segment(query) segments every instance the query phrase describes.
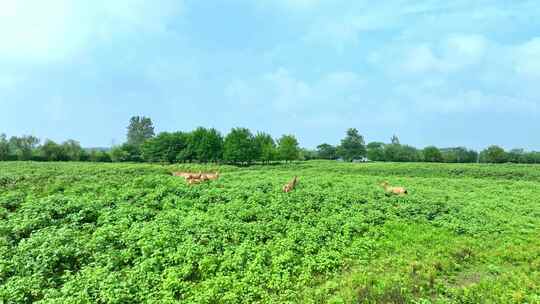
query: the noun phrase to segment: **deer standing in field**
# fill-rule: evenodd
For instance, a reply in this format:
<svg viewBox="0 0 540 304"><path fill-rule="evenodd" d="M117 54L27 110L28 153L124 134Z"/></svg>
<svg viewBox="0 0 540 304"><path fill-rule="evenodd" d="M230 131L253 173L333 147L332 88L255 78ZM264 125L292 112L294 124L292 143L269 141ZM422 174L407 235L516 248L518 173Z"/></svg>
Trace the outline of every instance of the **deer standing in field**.
<svg viewBox="0 0 540 304"><path fill-rule="evenodd" d="M188 172L172 172L172 175L175 176L182 177L186 178L187 177L192 174Z"/></svg>
<svg viewBox="0 0 540 304"><path fill-rule="evenodd" d="M404 195L408 194L408 191L403 187L396 187L390 186L388 182L386 181L384 181L381 185L384 189L387 195L393 195L391 194L398 195Z"/></svg>
<svg viewBox="0 0 540 304"><path fill-rule="evenodd" d="M186 178L184 179L196 178L200 178L201 174L201 172L200 172L197 174L189 172L173 172L172 175L174 176L178 176Z"/></svg>
<svg viewBox="0 0 540 304"><path fill-rule="evenodd" d="M181 172L173 172L172 174L173 176L177 176L184 177L186 181L189 185L191 185L211 180L215 180L219 179L219 172L211 173L202 173L200 170L199 173Z"/></svg>
<svg viewBox="0 0 540 304"><path fill-rule="evenodd" d="M203 174L203 177L202 178L206 180L215 180L219 179L219 172L214 172L216 173L211 174L213 173L207 173Z"/></svg>
<svg viewBox="0 0 540 304"><path fill-rule="evenodd" d="M191 185L200 183L204 181L202 178L188 178L186 179L188 184Z"/></svg>
<svg viewBox="0 0 540 304"><path fill-rule="evenodd" d="M287 193L293 190L295 187L298 181L297 176L293 176L295 177L289 182L283 186L283 192Z"/></svg>

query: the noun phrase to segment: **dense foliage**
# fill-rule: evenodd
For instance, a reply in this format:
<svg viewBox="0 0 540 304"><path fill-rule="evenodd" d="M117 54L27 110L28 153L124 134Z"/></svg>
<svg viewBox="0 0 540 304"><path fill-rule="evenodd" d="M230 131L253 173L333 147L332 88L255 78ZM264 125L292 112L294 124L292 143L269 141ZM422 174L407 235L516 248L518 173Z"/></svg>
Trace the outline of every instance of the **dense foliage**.
<svg viewBox="0 0 540 304"><path fill-rule="evenodd" d="M174 303L285 303L538 303L540 299L540 203L540 170L536 166L516 165L475 165L392 163L353 164L315 161L287 165L240 168L227 166L63 163L0 162L0 303ZM191 187L168 172L179 169L194 171L221 171L219 180ZM379 185L382 180L407 187L410 195L403 197L386 196ZM300 182L294 192L282 194L280 187L293 175L299 175Z"/></svg>
<svg viewBox="0 0 540 304"><path fill-rule="evenodd" d="M336 150L338 155L347 161L351 161L357 159L361 159L366 156L367 153L364 139L359 133L357 129L352 128L347 130L345 138L341 142L340 146Z"/></svg>
<svg viewBox="0 0 540 304"><path fill-rule="evenodd" d="M463 147L445 148L441 149L431 146L421 149L401 144L397 136L393 135L389 144L378 142L372 142L366 145L363 137L356 128L349 128L340 144L336 146L325 143L318 145L316 150L302 149L295 135L283 135L275 141L268 133L258 132L255 136L248 128L234 128L224 137L217 129L200 127L190 132L161 132L155 136L153 124L150 118L136 116L131 118L127 133L127 142L109 149L83 149L77 141L68 140L61 144L47 139L41 146L39 139L32 136L12 137L8 140L6 134L0 134L0 161L13 160L59 161L126 162L154 162L177 163L196 162L201 163L216 162L243 165L257 163L269 164L273 162L320 159L352 161L422 162L467 163L540 163L540 152L527 152L522 149L514 149L507 152L502 148L494 145L487 148L480 153Z"/></svg>
<svg viewBox="0 0 540 304"><path fill-rule="evenodd" d="M147 117L133 116L135 117L131 117L129 125L127 129L127 144L134 146L139 146L149 139L153 137L155 134L152 120Z"/></svg>

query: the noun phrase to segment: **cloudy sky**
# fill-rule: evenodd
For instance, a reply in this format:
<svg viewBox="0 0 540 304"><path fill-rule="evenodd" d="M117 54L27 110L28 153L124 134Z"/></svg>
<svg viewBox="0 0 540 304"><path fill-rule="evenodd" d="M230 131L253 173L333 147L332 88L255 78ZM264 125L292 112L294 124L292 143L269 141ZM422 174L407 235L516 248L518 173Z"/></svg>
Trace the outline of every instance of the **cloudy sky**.
<svg viewBox="0 0 540 304"><path fill-rule="evenodd" d="M232 127L241 126L269 132L276 137L285 133L294 133L304 147L314 147L321 142L338 143L346 128L355 127L370 141L388 141L394 132L405 143L421 147L432 144L439 146L463 145L479 149L491 144L540 150L540 1L396 0L377 1L305 0L191 0L94 0L0 0L0 133L11 135L30 134L59 141L76 138L85 146L106 146L124 141L126 125L131 115L146 115L153 119L157 131L190 130L198 126L214 127L225 133Z"/></svg>

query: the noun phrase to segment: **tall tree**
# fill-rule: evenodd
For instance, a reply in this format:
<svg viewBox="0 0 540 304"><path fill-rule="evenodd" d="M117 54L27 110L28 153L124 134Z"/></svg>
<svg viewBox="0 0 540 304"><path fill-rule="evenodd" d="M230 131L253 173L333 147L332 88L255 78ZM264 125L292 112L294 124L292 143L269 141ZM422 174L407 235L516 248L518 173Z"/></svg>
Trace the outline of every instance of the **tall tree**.
<svg viewBox="0 0 540 304"><path fill-rule="evenodd" d="M422 160L422 152L414 147L407 145L398 145L398 154L397 161L406 162L417 162Z"/></svg>
<svg viewBox="0 0 540 304"><path fill-rule="evenodd" d="M143 160L141 155L141 151L139 146L133 145L125 143L123 145L112 148L110 153L112 161L117 162L140 162Z"/></svg>
<svg viewBox="0 0 540 304"><path fill-rule="evenodd" d="M187 132L183 135L186 145L177 155L176 160L180 162L191 162L196 159L196 146L195 141L193 136L193 132Z"/></svg>
<svg viewBox="0 0 540 304"><path fill-rule="evenodd" d="M443 158L443 162L454 163L475 163L478 157L478 153L473 150L469 150L463 147L456 147L452 148L445 148L440 150Z"/></svg>
<svg viewBox="0 0 540 304"><path fill-rule="evenodd" d="M225 138L224 143L223 156L224 160L235 164L242 163L251 163L255 158L255 154L256 150L255 146L254 137L248 128L233 128L229 134Z"/></svg>
<svg viewBox="0 0 540 304"><path fill-rule="evenodd" d="M32 157L33 151L35 151L39 143L39 139L33 136L24 136L20 137L10 137L10 145L14 151L16 155L18 160L30 160Z"/></svg>
<svg viewBox="0 0 540 304"><path fill-rule="evenodd" d="M278 141L278 151L279 159L287 161L298 160L300 151L299 144L296 138L292 135L283 135Z"/></svg>
<svg viewBox="0 0 540 304"><path fill-rule="evenodd" d="M385 154L384 147L385 149L385 144L381 142L372 142L367 145L367 156L370 161L384 161L385 159Z"/></svg>
<svg viewBox="0 0 540 304"><path fill-rule="evenodd" d="M299 157L298 159L301 160L305 161L310 160L318 159L318 154L317 150L312 150L304 148L300 148Z"/></svg>
<svg viewBox="0 0 540 304"><path fill-rule="evenodd" d="M188 143L186 134L182 132L169 133L167 132L161 132L156 136L144 142L141 146L141 152L144 160L151 162L165 162L172 163L178 160L178 155L187 147Z"/></svg>
<svg viewBox="0 0 540 304"><path fill-rule="evenodd" d="M523 161L526 163L533 164L540 163L540 152L537 152L534 151L530 152L524 154Z"/></svg>
<svg viewBox="0 0 540 304"><path fill-rule="evenodd" d="M317 153L319 158L321 159L325 159L332 160L337 159L337 148L329 144L325 143L324 143L317 146Z"/></svg>
<svg viewBox="0 0 540 304"><path fill-rule="evenodd" d="M9 141L7 140L7 136L4 134L0 134L0 161L4 161L9 159L11 152Z"/></svg>
<svg viewBox="0 0 540 304"><path fill-rule="evenodd" d="M389 144L385 146L384 151L384 157L385 161L387 161L394 162L399 161L399 156L401 149L401 145L397 144Z"/></svg>
<svg viewBox="0 0 540 304"><path fill-rule="evenodd" d="M196 159L200 162L205 162L211 161L216 162L222 158L223 148L223 138L219 132L215 128L207 129L202 127L198 127L197 129L192 132L191 137L190 147L193 151Z"/></svg>
<svg viewBox="0 0 540 304"><path fill-rule="evenodd" d="M507 154L504 149L498 146L494 145L492 145L480 153L480 161L486 163L503 163L509 160Z"/></svg>
<svg viewBox="0 0 540 304"><path fill-rule="evenodd" d="M429 146L423 149L423 157L424 161L429 162L442 162L443 160L442 154L438 148L434 146Z"/></svg>
<svg viewBox="0 0 540 304"><path fill-rule="evenodd" d="M341 144L338 149L338 153L344 160L348 161L352 161L355 159L359 159L366 156L367 151L365 145L364 138L359 133L357 129L351 128L346 131L346 136L341 142Z"/></svg>
<svg viewBox="0 0 540 304"><path fill-rule="evenodd" d="M63 143L62 142L62 147L66 155L68 160L75 161L80 161L83 156L84 152L79 142L74 140L68 140Z"/></svg>
<svg viewBox="0 0 540 304"><path fill-rule="evenodd" d="M512 149L507 153L508 161L514 163L522 163L526 162L525 159L525 157L526 153L524 149Z"/></svg>
<svg viewBox="0 0 540 304"><path fill-rule="evenodd" d="M277 154L276 145L274 139L269 134L262 132L258 132L254 138L255 147L256 151L255 150L256 159L262 162L267 163L276 159Z"/></svg>
<svg viewBox="0 0 540 304"><path fill-rule="evenodd" d="M130 119L130 123L127 129L127 143L134 146L140 146L144 141L153 137L154 135L154 129L153 124L151 119L147 117L134 116Z"/></svg>
<svg viewBox="0 0 540 304"><path fill-rule="evenodd" d="M105 151L103 151L96 149L92 149L89 154L89 158L88 160L92 162L110 162L112 161L110 155L110 154Z"/></svg>
<svg viewBox="0 0 540 304"><path fill-rule="evenodd" d="M51 140L47 139L40 148L43 159L47 161L64 161L68 160L68 157L65 152L62 146Z"/></svg>

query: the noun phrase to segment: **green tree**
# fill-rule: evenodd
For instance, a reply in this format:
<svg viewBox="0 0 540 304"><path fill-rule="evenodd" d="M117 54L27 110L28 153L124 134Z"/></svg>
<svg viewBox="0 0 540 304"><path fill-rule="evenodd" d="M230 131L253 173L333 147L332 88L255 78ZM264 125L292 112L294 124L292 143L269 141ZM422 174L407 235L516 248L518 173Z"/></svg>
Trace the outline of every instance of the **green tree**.
<svg viewBox="0 0 540 304"><path fill-rule="evenodd" d="M401 145L399 144L389 144L385 146L384 151L384 157L385 161L389 161L394 162L399 161L399 157L401 149Z"/></svg>
<svg viewBox="0 0 540 304"><path fill-rule="evenodd" d="M96 149L92 149L89 153L89 161L94 162L110 162L112 161L110 155L110 154L105 151L103 151Z"/></svg>
<svg viewBox="0 0 540 304"><path fill-rule="evenodd" d="M195 160L196 158L199 162L203 162L205 163L211 161L215 162L219 161L222 157L223 151L223 138L219 132L215 129L208 129L201 127L199 127L191 133L190 148L195 155Z"/></svg>
<svg viewBox="0 0 540 304"><path fill-rule="evenodd" d="M296 138L292 135L283 135L278 141L278 158L281 160L290 161L299 159L299 152L300 154L299 144Z"/></svg>
<svg viewBox="0 0 540 304"><path fill-rule="evenodd" d="M183 139L185 143L185 147L177 153L176 160L176 161L181 162L191 162L196 159L196 153L195 149L196 147L194 143L193 136L193 132L184 132L186 133L182 133Z"/></svg>
<svg viewBox="0 0 540 304"><path fill-rule="evenodd" d="M385 144L381 142L372 142L367 145L367 156L370 161L384 161L385 159Z"/></svg>
<svg viewBox="0 0 540 304"><path fill-rule="evenodd" d="M64 161L68 160L68 157L63 147L60 145L51 140L47 139L40 148L43 159L47 161Z"/></svg>
<svg viewBox="0 0 540 304"><path fill-rule="evenodd" d="M443 148L441 149L440 150L441 154L445 163L459 163L459 158L457 149L461 149L459 148Z"/></svg>
<svg viewBox="0 0 540 304"><path fill-rule="evenodd" d="M67 160L76 161L80 161L84 155L84 151L81 146L79 142L74 140L68 140L63 143L62 144L62 148L67 157Z"/></svg>
<svg viewBox="0 0 540 304"><path fill-rule="evenodd" d="M359 159L366 156L367 152L364 140L364 138L359 134L357 129L351 128L346 131L346 136L341 142L341 144L338 149L338 154L346 161L352 161L355 159Z"/></svg>
<svg viewBox="0 0 540 304"><path fill-rule="evenodd" d="M168 133L170 132L161 132L156 136L144 142L141 146L141 153L144 160L151 162L165 162L172 163L178 160L178 154L187 147L188 143L187 135L182 132Z"/></svg>
<svg viewBox="0 0 540 304"><path fill-rule="evenodd" d="M134 116L130 119L130 123L127 129L127 144L134 146L140 146L144 141L153 137L154 135L154 129L153 124L151 119L147 117Z"/></svg>
<svg viewBox="0 0 540 304"><path fill-rule="evenodd" d="M11 148L8 139L7 141L7 136L4 134L0 134L0 161L4 161L9 160L11 152Z"/></svg>
<svg viewBox="0 0 540 304"><path fill-rule="evenodd" d="M256 149L254 139L254 137L248 128L233 128L229 134L225 138L224 142L223 157L225 161L230 162L236 164L240 163L241 164L245 163L250 164L255 158Z"/></svg>
<svg viewBox="0 0 540 304"><path fill-rule="evenodd" d="M422 160L422 152L414 147L407 145L400 145L399 148L400 146L398 157L398 161L405 162L417 162Z"/></svg>
<svg viewBox="0 0 540 304"><path fill-rule="evenodd" d="M492 145L480 153L480 162L487 163L503 163L508 161L507 153L506 153L504 149L498 146L494 145Z"/></svg>
<svg viewBox="0 0 540 304"><path fill-rule="evenodd" d="M526 161L526 151L525 153L524 149L511 149L507 154L507 159L509 162L516 163L525 163Z"/></svg>
<svg viewBox="0 0 540 304"><path fill-rule="evenodd" d="M140 162L143 160L141 154L140 147L126 143L123 144L123 145L115 147L111 150L111 157L112 161L117 162Z"/></svg>
<svg viewBox="0 0 540 304"><path fill-rule="evenodd" d="M443 158L443 161L449 163L473 163L477 162L478 154L475 150L469 150L464 147L456 147L454 148L445 148L440 150Z"/></svg>
<svg viewBox="0 0 540 304"><path fill-rule="evenodd" d="M386 161L401 162L416 162L422 160L421 153L418 149L408 145L394 144L389 144L385 146L384 153Z"/></svg>
<svg viewBox="0 0 540 304"><path fill-rule="evenodd" d="M317 152L318 158L323 159L334 160L338 158L337 152L337 148L329 144L325 143L324 143L317 146Z"/></svg>
<svg viewBox="0 0 540 304"><path fill-rule="evenodd" d="M305 160L303 161L318 159L318 152L315 150L313 150L305 148L300 148L299 155L299 160Z"/></svg>
<svg viewBox="0 0 540 304"><path fill-rule="evenodd" d="M427 162L442 162L443 160L442 154L438 148L434 146L429 146L423 149L423 160Z"/></svg>
<svg viewBox="0 0 540 304"><path fill-rule="evenodd" d="M35 151L39 143L39 139L33 136L23 136L21 137L11 137L9 142L18 160L28 160L32 159L33 152Z"/></svg>
<svg viewBox="0 0 540 304"><path fill-rule="evenodd" d="M269 134L262 132L258 132L254 138L255 148L255 153L256 159L264 163L268 163L276 159L277 151L275 142L273 138Z"/></svg>
<svg viewBox="0 0 540 304"><path fill-rule="evenodd" d="M477 151L471 150L466 150L466 152L461 156L460 157L460 162L469 163L476 163L478 160L479 154Z"/></svg>
<svg viewBox="0 0 540 304"><path fill-rule="evenodd" d="M523 160L525 163L532 164L540 163L540 152L531 151L533 152L528 152L524 154Z"/></svg>

